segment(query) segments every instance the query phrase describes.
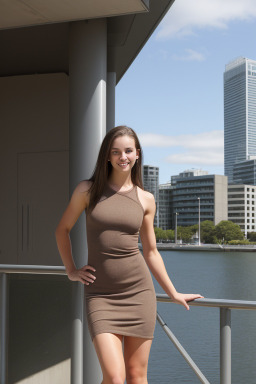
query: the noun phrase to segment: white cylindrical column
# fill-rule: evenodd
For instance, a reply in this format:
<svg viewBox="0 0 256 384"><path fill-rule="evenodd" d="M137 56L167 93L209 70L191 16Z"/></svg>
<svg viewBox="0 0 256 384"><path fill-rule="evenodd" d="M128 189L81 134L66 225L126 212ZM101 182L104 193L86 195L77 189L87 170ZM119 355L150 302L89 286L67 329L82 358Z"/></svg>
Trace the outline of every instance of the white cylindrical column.
<svg viewBox="0 0 256 384"><path fill-rule="evenodd" d="M116 77L116 73L114 72L108 72L107 75L107 130L108 132L111 128L115 127L115 95Z"/></svg>
<svg viewBox="0 0 256 384"><path fill-rule="evenodd" d="M99 148L106 132L106 91L107 27L105 19L74 22L70 24L69 48L69 71L70 119L70 160L69 164L70 178L70 196L76 186L81 180L90 178L95 166ZM74 283L73 296L72 343L71 384L93 383L99 383L101 379L101 370L90 337L87 326L86 318L83 314L84 298L84 287L79 283ZM72 252L77 268L87 264L87 251L85 217L83 213L71 232Z"/></svg>

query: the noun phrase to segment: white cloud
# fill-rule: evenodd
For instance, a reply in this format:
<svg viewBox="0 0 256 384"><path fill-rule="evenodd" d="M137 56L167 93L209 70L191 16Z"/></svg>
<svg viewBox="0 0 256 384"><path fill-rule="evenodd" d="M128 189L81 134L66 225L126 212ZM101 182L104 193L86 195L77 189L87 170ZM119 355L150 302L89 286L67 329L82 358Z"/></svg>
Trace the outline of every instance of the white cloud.
<svg viewBox="0 0 256 384"><path fill-rule="evenodd" d="M159 38L165 38L178 36L179 37L194 34L197 29L209 28L228 29L228 23L232 21L243 20L253 20L256 16L256 0L177 0L171 8L163 20L160 26L160 29L157 36Z"/></svg>
<svg viewBox="0 0 256 384"><path fill-rule="evenodd" d="M223 165L224 161L224 154L217 151L210 152L198 151L197 153L189 152L182 153L169 155L165 159L166 162L174 164L189 164L194 167L200 166L204 166L208 165L212 166Z"/></svg>
<svg viewBox="0 0 256 384"><path fill-rule="evenodd" d="M175 147L196 148L194 149L203 148L223 148L224 143L223 140L224 134L223 130L217 130L213 131L194 134L187 134L179 135L175 136L151 133L143 133L139 135L139 137L143 147L145 146L162 147Z"/></svg>
<svg viewBox="0 0 256 384"><path fill-rule="evenodd" d="M156 147L161 148L165 147L174 148L174 151L180 151L177 153L172 153L165 158L165 161L169 163L182 164L190 164L191 166L210 165L223 165L224 161L224 132L221 130L214 130L216 131L205 132L197 134L186 134L174 136L168 135L146 133L148 134L140 134L139 137L142 147Z"/></svg>
<svg viewBox="0 0 256 384"><path fill-rule="evenodd" d="M171 57L175 60L186 61L203 61L205 60L205 56L201 53L191 49L187 49L185 50L186 54L182 56L180 56L175 54Z"/></svg>

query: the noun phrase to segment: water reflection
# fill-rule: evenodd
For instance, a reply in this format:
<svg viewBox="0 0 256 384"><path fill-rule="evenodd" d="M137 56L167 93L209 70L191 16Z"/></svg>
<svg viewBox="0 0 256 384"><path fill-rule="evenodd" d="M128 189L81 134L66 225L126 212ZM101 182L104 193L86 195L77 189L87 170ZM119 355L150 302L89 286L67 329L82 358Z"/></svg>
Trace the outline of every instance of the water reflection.
<svg viewBox="0 0 256 384"><path fill-rule="evenodd" d="M256 254L252 253L224 252L212 252L167 251L161 252L168 272L178 291L200 293L207 297L256 301ZM192 307L189 312L177 305L173 304L158 303L158 310L168 325L198 365L207 378L212 384L219 383L219 309ZM254 384L256 373L255 363L256 357L256 311L250 311L232 310L232 384ZM149 384L190 383L199 383L198 379L157 324L149 364ZM158 283L154 280L156 292L163 292Z"/></svg>

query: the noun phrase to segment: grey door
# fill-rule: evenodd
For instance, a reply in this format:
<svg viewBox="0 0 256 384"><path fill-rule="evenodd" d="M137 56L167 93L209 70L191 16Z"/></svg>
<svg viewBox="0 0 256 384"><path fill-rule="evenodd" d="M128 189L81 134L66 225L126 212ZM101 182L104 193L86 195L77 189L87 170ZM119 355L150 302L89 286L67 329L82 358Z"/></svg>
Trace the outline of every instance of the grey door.
<svg viewBox="0 0 256 384"><path fill-rule="evenodd" d="M69 195L69 174L68 151L60 151L56 152L24 153L18 155L18 264L62 265L57 249L54 232L64 210L68 203Z"/></svg>

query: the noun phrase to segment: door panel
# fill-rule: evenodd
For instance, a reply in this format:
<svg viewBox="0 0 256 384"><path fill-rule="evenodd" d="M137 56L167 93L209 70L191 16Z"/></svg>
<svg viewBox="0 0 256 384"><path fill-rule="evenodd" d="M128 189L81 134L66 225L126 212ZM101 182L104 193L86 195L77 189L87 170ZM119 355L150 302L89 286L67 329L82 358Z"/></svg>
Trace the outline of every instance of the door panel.
<svg viewBox="0 0 256 384"><path fill-rule="evenodd" d="M69 171L68 151L53 152L29 153L18 154L18 264L62 265L55 239L55 229L68 203L69 195Z"/></svg>

